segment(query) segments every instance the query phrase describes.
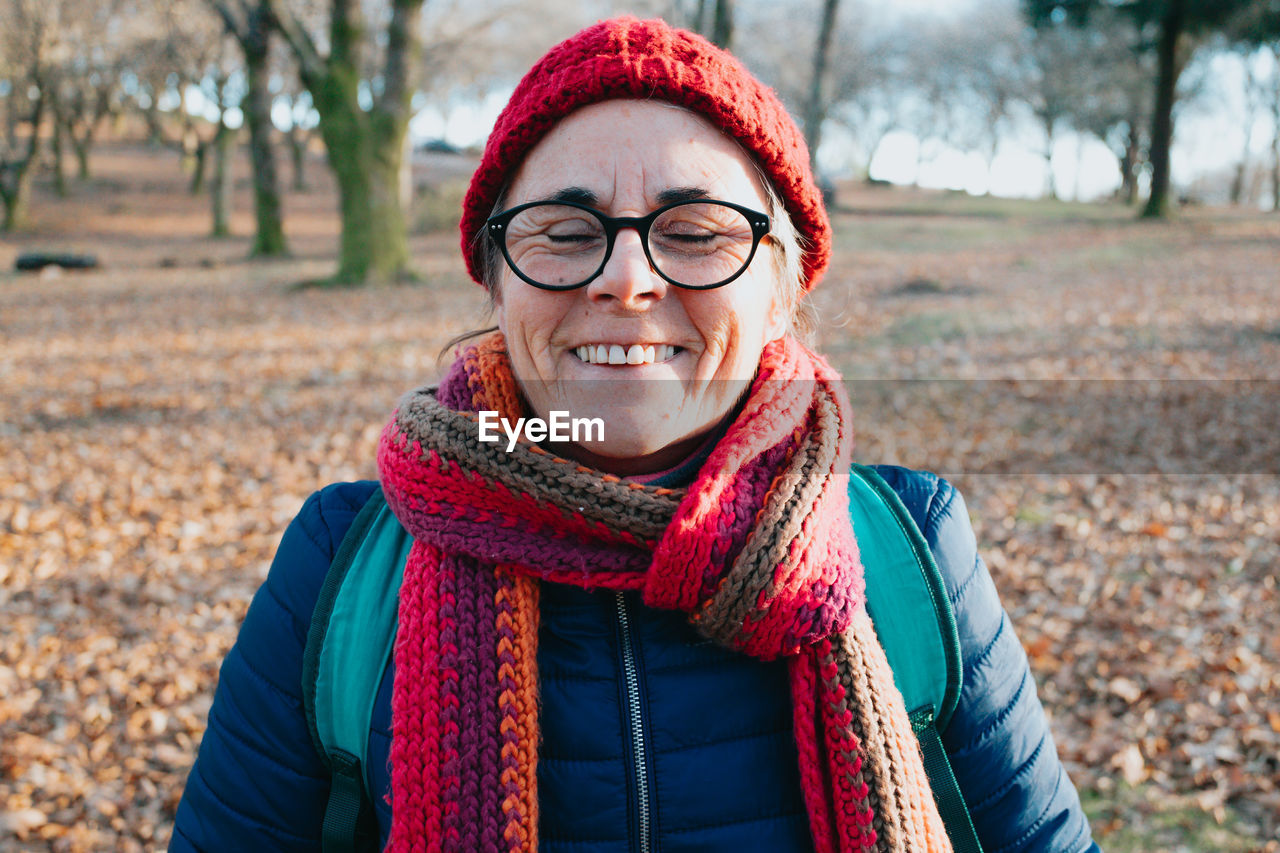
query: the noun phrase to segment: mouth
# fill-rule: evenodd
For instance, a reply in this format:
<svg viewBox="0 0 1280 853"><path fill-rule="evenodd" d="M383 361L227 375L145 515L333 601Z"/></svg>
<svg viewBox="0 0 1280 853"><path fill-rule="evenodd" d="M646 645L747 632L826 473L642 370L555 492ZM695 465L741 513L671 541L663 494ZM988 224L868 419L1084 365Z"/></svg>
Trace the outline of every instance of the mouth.
<svg viewBox="0 0 1280 853"><path fill-rule="evenodd" d="M575 356L584 363L604 365L631 365L660 364L671 360L677 354L683 351L682 347L665 344L639 344L599 343L578 346L572 350Z"/></svg>

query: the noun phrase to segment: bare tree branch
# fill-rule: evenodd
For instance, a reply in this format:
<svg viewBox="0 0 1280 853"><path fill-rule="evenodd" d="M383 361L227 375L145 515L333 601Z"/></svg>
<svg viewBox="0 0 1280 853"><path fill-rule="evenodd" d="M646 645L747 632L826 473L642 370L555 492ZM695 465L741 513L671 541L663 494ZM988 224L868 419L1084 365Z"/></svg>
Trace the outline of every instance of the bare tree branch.
<svg viewBox="0 0 1280 853"><path fill-rule="evenodd" d="M244 0L206 0L207 5L222 19L228 33L243 43L247 31L250 12ZM237 8L233 9L233 3Z"/></svg>
<svg viewBox="0 0 1280 853"><path fill-rule="evenodd" d="M306 81L315 81L324 75L326 63L310 34L294 15L282 6L281 0L264 0L277 30L290 46L298 62L300 76Z"/></svg>
<svg viewBox="0 0 1280 853"><path fill-rule="evenodd" d="M412 94L412 72L418 61L421 51L420 25L423 0L396 0L388 27L388 45L384 85L378 107L385 112L407 112L408 100Z"/></svg>

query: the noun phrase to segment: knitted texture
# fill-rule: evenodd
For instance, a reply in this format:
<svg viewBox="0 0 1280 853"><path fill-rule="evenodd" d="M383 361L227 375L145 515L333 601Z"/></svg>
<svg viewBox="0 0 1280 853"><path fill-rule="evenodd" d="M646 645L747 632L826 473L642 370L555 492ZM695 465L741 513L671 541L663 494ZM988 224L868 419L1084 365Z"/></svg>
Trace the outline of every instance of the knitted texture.
<svg viewBox="0 0 1280 853"><path fill-rule="evenodd" d="M388 849L395 851L537 851L538 810L536 783L538 589L541 582L642 591L646 605L684 610L702 635L761 659L788 658L802 783L817 852L950 850L902 699L865 609L863 576L848 516L846 485L851 452L850 409L837 375L821 358L790 338L767 345L747 401L688 489L671 489L640 485L591 469L522 441L509 455L500 445L478 442L478 410L495 410L510 421L525 415L500 334L493 334L462 352L441 385L409 394L381 436L378 458L383 490L398 519L415 538L400 591L391 757L393 820Z"/></svg>
<svg viewBox="0 0 1280 853"><path fill-rule="evenodd" d="M501 193L529 151L558 122L579 107L612 99L658 100L681 106L700 114L752 154L783 201L805 245L803 268L806 290L818 283L830 259L831 231L822 196L812 176L805 139L774 92L757 80L738 60L697 34L671 27L662 21L620 17L590 26L551 49L520 81L488 138L483 158L471 181L460 226L463 252L472 277L480 283L483 249L481 232Z"/></svg>

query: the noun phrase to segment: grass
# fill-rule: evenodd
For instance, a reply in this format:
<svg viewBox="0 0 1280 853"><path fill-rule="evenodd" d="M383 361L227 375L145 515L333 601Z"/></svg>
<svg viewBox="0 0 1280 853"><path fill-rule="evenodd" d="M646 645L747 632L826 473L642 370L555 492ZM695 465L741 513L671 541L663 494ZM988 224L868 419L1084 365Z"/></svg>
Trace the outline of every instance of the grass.
<svg viewBox="0 0 1280 853"><path fill-rule="evenodd" d="M1258 826L1235 808L1224 806L1206 810L1189 795L1173 795L1150 784L1132 786L1121 782L1110 791L1080 790L1081 800L1093 828L1095 840L1108 853L1245 853L1280 849L1265 845Z"/></svg>
<svg viewBox="0 0 1280 853"><path fill-rule="evenodd" d="M898 347L914 347L965 340L981 336L986 338L1015 330L1015 326L1010 320L987 311L938 311L907 314L896 318L883 335L885 342Z"/></svg>

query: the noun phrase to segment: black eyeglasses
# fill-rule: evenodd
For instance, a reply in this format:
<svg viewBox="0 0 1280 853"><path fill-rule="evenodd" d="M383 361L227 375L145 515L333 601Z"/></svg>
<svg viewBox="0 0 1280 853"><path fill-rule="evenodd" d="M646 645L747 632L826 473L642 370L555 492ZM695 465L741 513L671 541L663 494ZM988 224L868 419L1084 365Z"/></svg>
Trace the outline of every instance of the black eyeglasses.
<svg viewBox="0 0 1280 853"><path fill-rule="evenodd" d="M557 291L581 288L601 274L611 255L619 230L633 227L639 234L651 268L667 282L686 289L707 290L729 284L748 268L761 240L770 230L769 216L731 202L695 199L667 204L642 217L608 217L592 207L572 202L534 202L516 206L487 219L487 233L496 242L513 272L524 281L541 289Z"/></svg>

